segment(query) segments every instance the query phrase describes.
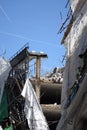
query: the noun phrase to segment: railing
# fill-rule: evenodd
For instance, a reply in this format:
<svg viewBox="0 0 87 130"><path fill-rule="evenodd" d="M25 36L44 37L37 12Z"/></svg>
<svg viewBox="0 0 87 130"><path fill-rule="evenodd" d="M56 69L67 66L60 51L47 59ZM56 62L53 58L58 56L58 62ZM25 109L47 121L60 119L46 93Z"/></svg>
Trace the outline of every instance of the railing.
<svg viewBox="0 0 87 130"><path fill-rule="evenodd" d="M9 57L9 61L10 61L15 57L23 50L26 48L29 49L29 43L27 43L18 51L10 58Z"/></svg>

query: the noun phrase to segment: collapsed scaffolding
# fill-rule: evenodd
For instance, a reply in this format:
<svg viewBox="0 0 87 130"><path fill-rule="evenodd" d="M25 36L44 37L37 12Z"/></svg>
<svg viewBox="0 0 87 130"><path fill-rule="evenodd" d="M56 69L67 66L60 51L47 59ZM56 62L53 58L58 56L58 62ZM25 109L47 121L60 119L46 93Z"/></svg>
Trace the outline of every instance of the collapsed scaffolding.
<svg viewBox="0 0 87 130"><path fill-rule="evenodd" d="M33 59L37 59L36 61L37 65L38 66L38 61L43 57L47 57L47 55L46 54L36 53L31 52L31 53L28 51L29 47L27 43L23 48L18 51L13 57L9 59L10 63L12 68L9 74L8 80L7 80L5 84L5 88L6 96L5 94L7 101L7 108L5 109L8 109L8 115L5 116L7 117L2 117L1 121L0 119L0 124L4 130L8 125L10 128L11 124L13 125L13 129L16 130L25 130L30 128L28 127L24 112L24 99L21 95L22 90L26 79L28 74L29 68L29 62ZM40 72L39 68L37 67L37 84L39 83L39 79L38 74L39 76L39 70ZM4 113L2 113L3 109L0 114L3 114L4 116ZM1 77L2 79L2 74ZM40 89L39 87L38 90Z"/></svg>
<svg viewBox="0 0 87 130"><path fill-rule="evenodd" d="M8 114L7 116L0 119L0 124L4 130L29 130L28 124L25 116L24 109L25 100L21 95L21 93L24 87L25 82L30 73L30 61L34 60L35 58L36 62L36 63L33 64L36 65L36 75L34 83L31 77L31 82L35 91L36 91L36 94L42 109L47 120L51 129L54 129L56 126L59 120L61 115L60 112L61 109L59 104L60 104L61 91L61 87L62 85L60 81L60 83L55 83L54 80L51 79L53 78L57 79L54 77L56 73L56 71L49 76L47 78L52 80L50 81L46 83L46 82L41 81L40 71L41 65L41 58L47 58L47 55L41 52L42 53L33 52L29 52L29 47L27 43L23 48L18 51L14 56L9 59L11 66L11 70L8 77L7 81L5 83L5 94L7 103L6 110L8 110ZM64 70L60 69L58 70L64 72L62 71ZM8 129L6 128L7 126L8 128ZM57 81L59 82L59 80ZM62 77L62 74L61 75ZM59 77L60 79L60 76Z"/></svg>

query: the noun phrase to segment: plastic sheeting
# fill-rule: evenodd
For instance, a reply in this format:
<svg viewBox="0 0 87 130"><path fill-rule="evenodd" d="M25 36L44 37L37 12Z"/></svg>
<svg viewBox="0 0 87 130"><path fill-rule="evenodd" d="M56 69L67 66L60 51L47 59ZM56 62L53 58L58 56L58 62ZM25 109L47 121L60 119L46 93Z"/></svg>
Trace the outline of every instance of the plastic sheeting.
<svg viewBox="0 0 87 130"><path fill-rule="evenodd" d="M9 114L8 113L8 107L6 94L6 90L4 90L1 102L0 107L0 121L3 121L3 119L8 118Z"/></svg>
<svg viewBox="0 0 87 130"><path fill-rule="evenodd" d="M10 63L4 58L2 57L0 57L0 104L1 102L2 96L3 94L4 86L8 76L11 69Z"/></svg>
<svg viewBox="0 0 87 130"><path fill-rule="evenodd" d="M0 130L3 130L1 126L0 125Z"/></svg>
<svg viewBox="0 0 87 130"><path fill-rule="evenodd" d="M4 129L5 130L13 130L13 128L11 124L10 126Z"/></svg>
<svg viewBox="0 0 87 130"><path fill-rule="evenodd" d="M25 108L24 109L28 123L30 130L49 130L49 128L44 115L43 114L42 110L38 101L35 93L33 89L32 85L29 80L30 79L27 79L25 84L24 87L23 91L22 92L22 96L25 97Z"/></svg>

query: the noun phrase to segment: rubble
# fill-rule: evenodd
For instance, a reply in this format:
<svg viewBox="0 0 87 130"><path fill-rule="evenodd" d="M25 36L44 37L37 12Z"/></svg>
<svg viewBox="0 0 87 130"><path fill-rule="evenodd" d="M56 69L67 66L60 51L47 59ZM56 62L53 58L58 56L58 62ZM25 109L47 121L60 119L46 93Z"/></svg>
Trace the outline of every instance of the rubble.
<svg viewBox="0 0 87 130"><path fill-rule="evenodd" d="M49 75L45 76L41 76L40 79L42 82L49 82L62 84L63 82L63 72L64 68L61 68L61 69L57 67L55 69L54 67L53 73L52 71Z"/></svg>

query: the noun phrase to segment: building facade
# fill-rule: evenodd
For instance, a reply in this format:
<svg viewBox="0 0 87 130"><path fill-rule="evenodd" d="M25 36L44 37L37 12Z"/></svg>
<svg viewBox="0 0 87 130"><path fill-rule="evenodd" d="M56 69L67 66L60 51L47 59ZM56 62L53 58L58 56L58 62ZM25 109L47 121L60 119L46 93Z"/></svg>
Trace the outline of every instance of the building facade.
<svg viewBox="0 0 87 130"><path fill-rule="evenodd" d="M62 110L62 115L59 123L56 129L57 130L86 130L87 128L87 88L87 48L87 1L85 0L70 0L71 7L72 11L72 18L64 35L62 42L62 44L64 44L67 51L66 64L64 72L64 78L62 90L61 104Z"/></svg>

